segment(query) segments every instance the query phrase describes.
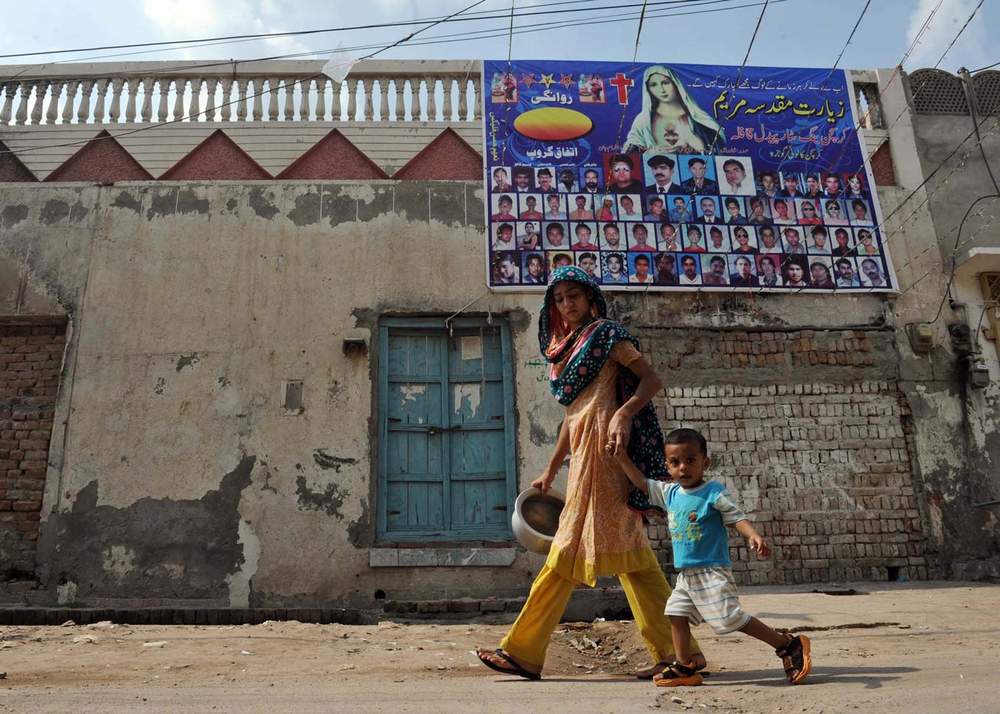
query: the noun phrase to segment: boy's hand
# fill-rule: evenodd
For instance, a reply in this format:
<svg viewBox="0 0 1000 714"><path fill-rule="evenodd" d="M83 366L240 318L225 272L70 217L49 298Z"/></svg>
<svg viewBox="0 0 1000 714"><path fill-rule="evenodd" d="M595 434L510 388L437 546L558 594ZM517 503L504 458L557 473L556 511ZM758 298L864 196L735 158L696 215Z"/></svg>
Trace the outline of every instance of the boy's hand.
<svg viewBox="0 0 1000 714"><path fill-rule="evenodd" d="M759 559L765 559L769 557L771 553L770 549L763 537L755 533L748 537L747 540L748 548L756 553Z"/></svg>

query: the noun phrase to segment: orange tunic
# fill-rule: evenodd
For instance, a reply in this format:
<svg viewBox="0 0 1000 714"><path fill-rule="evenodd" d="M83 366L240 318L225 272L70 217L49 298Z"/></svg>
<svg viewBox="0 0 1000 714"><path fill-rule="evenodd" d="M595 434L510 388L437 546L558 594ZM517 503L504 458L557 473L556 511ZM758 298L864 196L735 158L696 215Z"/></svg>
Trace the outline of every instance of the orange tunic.
<svg viewBox="0 0 1000 714"><path fill-rule="evenodd" d="M598 577L660 567L647 539L641 515L627 506L630 483L617 462L605 454L609 423L617 408L617 384L618 370L626 367L642 356L629 342L619 342L597 376L566 408L571 453L566 504L561 514L558 529L546 561L547 566L569 580L594 586Z"/></svg>

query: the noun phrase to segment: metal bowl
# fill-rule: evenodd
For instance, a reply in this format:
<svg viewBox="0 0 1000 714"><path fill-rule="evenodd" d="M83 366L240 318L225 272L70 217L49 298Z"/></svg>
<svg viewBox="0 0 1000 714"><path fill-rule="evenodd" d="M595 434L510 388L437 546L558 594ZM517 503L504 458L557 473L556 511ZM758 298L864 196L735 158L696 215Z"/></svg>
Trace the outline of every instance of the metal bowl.
<svg viewBox="0 0 1000 714"><path fill-rule="evenodd" d="M529 551L543 555L548 553L558 526L560 514L565 504L565 495L551 488L545 494L535 487L529 487L517 496L512 517L512 529L519 542Z"/></svg>

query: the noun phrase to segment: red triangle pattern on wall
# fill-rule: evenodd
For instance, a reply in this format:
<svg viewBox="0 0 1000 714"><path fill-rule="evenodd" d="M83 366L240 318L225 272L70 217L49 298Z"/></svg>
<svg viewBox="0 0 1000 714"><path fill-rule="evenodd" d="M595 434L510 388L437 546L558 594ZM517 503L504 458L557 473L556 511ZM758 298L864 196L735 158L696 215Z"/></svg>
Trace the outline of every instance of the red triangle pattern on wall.
<svg viewBox="0 0 1000 714"><path fill-rule="evenodd" d="M141 166L108 131L104 130L99 133L72 156L46 177L45 182L80 181L102 183L112 183L120 181L135 181L152 180L152 175Z"/></svg>
<svg viewBox="0 0 1000 714"><path fill-rule="evenodd" d="M273 177L219 128L159 177L162 180L267 180Z"/></svg>
<svg viewBox="0 0 1000 714"><path fill-rule="evenodd" d="M446 128L429 144L393 175L393 179L410 180L458 180L479 181L483 180L483 160L481 155L451 128Z"/></svg>
<svg viewBox="0 0 1000 714"><path fill-rule="evenodd" d="M0 182L37 182L38 179L34 175L3 142L0 142Z"/></svg>
<svg viewBox="0 0 1000 714"><path fill-rule="evenodd" d="M278 179L321 179L340 180L363 179L389 179L388 174L362 152L337 129L333 129L318 142L279 174Z"/></svg>

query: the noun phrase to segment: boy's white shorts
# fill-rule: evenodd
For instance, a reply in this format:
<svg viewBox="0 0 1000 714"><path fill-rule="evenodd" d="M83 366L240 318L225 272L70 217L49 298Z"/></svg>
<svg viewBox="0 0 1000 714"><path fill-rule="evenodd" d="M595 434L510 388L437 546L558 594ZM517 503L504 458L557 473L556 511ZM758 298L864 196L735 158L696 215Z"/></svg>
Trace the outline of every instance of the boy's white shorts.
<svg viewBox="0 0 1000 714"><path fill-rule="evenodd" d="M665 612L668 616L686 616L692 626L705 622L718 634L725 634L738 630L746 625L750 619L750 615L744 612L740 604L734 580L730 568L714 566L707 567L683 569L679 573L672 593L667 602Z"/></svg>

